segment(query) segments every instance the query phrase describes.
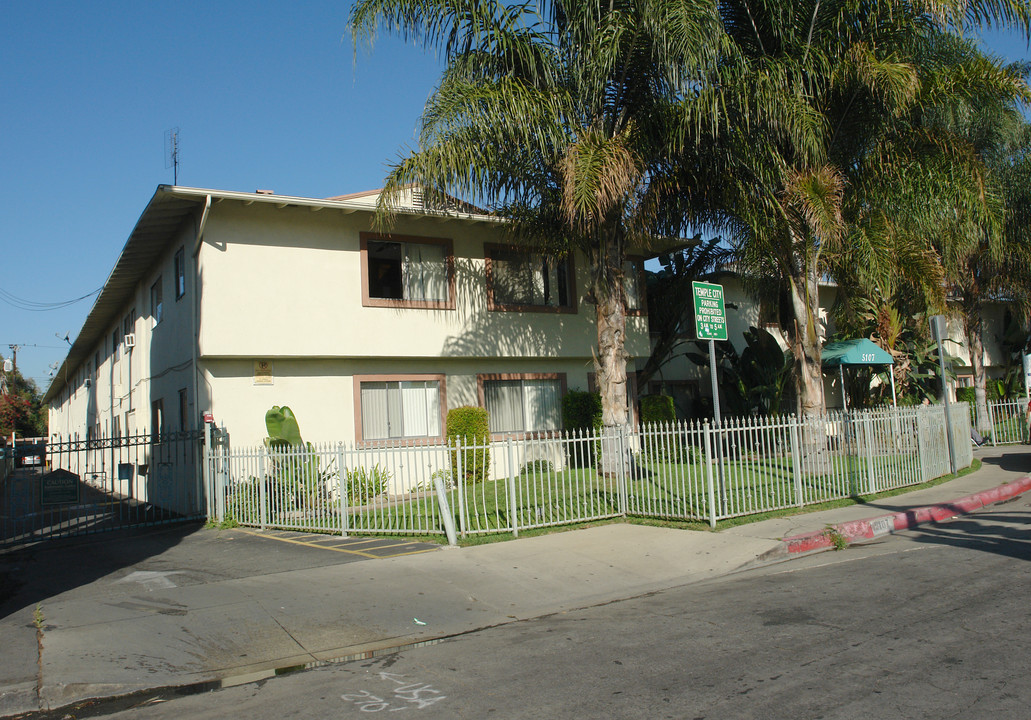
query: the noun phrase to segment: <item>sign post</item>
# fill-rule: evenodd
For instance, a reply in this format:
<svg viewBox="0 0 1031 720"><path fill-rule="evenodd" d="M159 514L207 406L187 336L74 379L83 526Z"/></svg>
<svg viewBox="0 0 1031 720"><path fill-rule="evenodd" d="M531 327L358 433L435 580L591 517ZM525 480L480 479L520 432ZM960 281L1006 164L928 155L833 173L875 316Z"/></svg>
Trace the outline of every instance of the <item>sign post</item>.
<svg viewBox="0 0 1031 720"><path fill-rule="evenodd" d="M709 350L710 374L713 402L714 419L717 432L716 443L721 506L725 514L727 507L725 483L722 468L722 446L720 402L715 352L715 340L727 341L727 332L724 294L722 285L693 281L692 286L694 301L696 337L700 340L708 340Z"/></svg>
<svg viewBox="0 0 1031 720"><path fill-rule="evenodd" d="M719 426L721 419L715 353L715 340L727 340L726 316L723 289L721 285L694 281L692 287L694 300L696 337L700 340L708 340L709 344L710 373L711 379L715 422Z"/></svg>
<svg viewBox="0 0 1031 720"><path fill-rule="evenodd" d="M930 322L932 337L937 344L943 403L945 415L945 423L951 470L954 475L957 471L957 467L951 419L951 410L944 355L944 340L948 338L947 321L945 315L935 315L930 318Z"/></svg>

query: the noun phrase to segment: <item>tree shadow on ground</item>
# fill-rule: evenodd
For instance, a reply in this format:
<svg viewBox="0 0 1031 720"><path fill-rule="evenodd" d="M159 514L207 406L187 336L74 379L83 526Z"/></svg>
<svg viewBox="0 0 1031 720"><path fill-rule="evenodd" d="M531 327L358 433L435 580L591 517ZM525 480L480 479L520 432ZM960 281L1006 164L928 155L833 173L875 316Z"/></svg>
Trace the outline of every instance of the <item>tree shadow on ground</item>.
<svg viewBox="0 0 1031 720"><path fill-rule="evenodd" d="M0 621L14 613L90 583L116 572L167 552L202 527L196 522L166 526L112 531L96 535L49 539L25 547L6 550L0 555Z"/></svg>
<svg viewBox="0 0 1031 720"><path fill-rule="evenodd" d="M981 516L970 516L922 526L909 532L915 542L948 546L986 552L1016 559L1031 561L1031 513L994 513Z"/></svg>
<svg viewBox="0 0 1031 720"><path fill-rule="evenodd" d="M983 465L991 465L996 466L1005 471L1018 473L1031 474L1031 450L1020 445L1020 450L1016 452L1008 452L1004 454L994 456L986 455L980 457Z"/></svg>

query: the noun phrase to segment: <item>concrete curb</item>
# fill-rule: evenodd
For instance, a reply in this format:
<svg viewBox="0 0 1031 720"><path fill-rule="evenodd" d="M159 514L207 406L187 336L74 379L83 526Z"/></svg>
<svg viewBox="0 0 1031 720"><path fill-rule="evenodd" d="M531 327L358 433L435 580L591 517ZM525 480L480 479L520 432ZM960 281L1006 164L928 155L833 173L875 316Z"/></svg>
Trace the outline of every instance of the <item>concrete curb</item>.
<svg viewBox="0 0 1031 720"><path fill-rule="evenodd" d="M865 540L870 540L890 533L912 529L924 524L941 521L971 513L983 507L1015 497L1031 489L1031 476L1026 476L1013 482L979 492L951 502L910 509L906 511L832 525L823 530L782 538L787 554L796 554L824 550L835 546L843 541L848 544Z"/></svg>

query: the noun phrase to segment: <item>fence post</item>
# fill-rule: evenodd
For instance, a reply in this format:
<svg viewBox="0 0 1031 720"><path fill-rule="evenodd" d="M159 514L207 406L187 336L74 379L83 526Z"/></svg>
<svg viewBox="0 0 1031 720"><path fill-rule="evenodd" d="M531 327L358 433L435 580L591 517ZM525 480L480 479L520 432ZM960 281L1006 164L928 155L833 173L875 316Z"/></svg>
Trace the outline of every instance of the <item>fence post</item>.
<svg viewBox="0 0 1031 720"><path fill-rule="evenodd" d="M628 476L629 456L630 450L627 441L626 429L625 426L619 426L617 446L617 456L620 460L618 467L617 482L619 502L619 512L625 518L627 514Z"/></svg>
<svg viewBox="0 0 1031 720"><path fill-rule="evenodd" d="M453 547L457 546L457 538L454 520L446 494L443 482L438 473L432 476L436 492L440 512L449 546Z"/></svg>
<svg viewBox="0 0 1031 720"><path fill-rule="evenodd" d="M338 494L340 510L340 524L342 537L347 537L349 528L349 502L348 485L345 479L346 470L344 464L344 448L342 442L338 442L337 449L337 465L338 471L337 476Z"/></svg>
<svg viewBox="0 0 1031 720"><path fill-rule="evenodd" d="M995 417L993 409L993 403L986 398L986 403L991 429L991 438L993 447L997 447L997 435Z"/></svg>
<svg viewBox="0 0 1031 720"><path fill-rule="evenodd" d="M710 519L709 520L710 527L715 528L717 517L715 489L712 466L712 454L710 425L708 421L703 422L703 430L705 457L709 510Z"/></svg>
<svg viewBox="0 0 1031 720"><path fill-rule="evenodd" d="M511 526L513 537L518 537L518 527L517 510L515 494L515 460L513 452L513 443L511 437L506 439L506 450L508 462L508 478L506 483L508 499L508 507Z"/></svg>
<svg viewBox="0 0 1031 720"><path fill-rule="evenodd" d="M207 497L207 510L209 519L214 515L218 522L224 521L223 509L218 501L218 497L213 486L212 478L213 448L213 438L212 423L205 423L204 447L202 473L204 486ZM112 461L112 476L118 465Z"/></svg>
<svg viewBox="0 0 1031 720"><path fill-rule="evenodd" d="M459 529L462 538L467 537L467 514L465 493L466 489L465 478L463 468L464 450L462 438L456 437L449 441L449 447L453 453L454 463L453 467L454 475L454 484L458 501Z"/></svg>
<svg viewBox="0 0 1031 720"><path fill-rule="evenodd" d="M873 428L873 419L871 414L867 413L863 421L864 433L864 441L866 446L867 472L867 494L873 494L875 491L873 448L874 437Z"/></svg>
<svg viewBox="0 0 1031 720"><path fill-rule="evenodd" d="M267 473L266 471L267 451L261 454L259 485L259 525L263 531L266 527L267 497L266 498Z"/></svg>
<svg viewBox="0 0 1031 720"><path fill-rule="evenodd" d="M789 431L791 450L791 462L795 492L798 506L803 508L804 504L802 481L802 474L799 435L799 424L800 420L797 416L793 416L794 418L789 427Z"/></svg>

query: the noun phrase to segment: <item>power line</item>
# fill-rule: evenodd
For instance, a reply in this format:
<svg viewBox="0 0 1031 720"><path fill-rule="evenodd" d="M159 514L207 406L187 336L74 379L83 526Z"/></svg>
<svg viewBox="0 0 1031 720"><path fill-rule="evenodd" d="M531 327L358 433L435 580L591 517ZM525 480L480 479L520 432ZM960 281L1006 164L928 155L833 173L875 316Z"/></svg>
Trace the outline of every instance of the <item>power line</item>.
<svg viewBox="0 0 1031 720"><path fill-rule="evenodd" d="M35 348L58 349L64 350L67 346L55 346L36 344L14 343L0 343L0 346L5 345L16 345L20 348L28 348L30 347Z"/></svg>
<svg viewBox="0 0 1031 720"><path fill-rule="evenodd" d="M0 289L0 301L19 309L32 312L42 312L55 310L64 308L96 295L104 288L102 286L94 291L80 297L69 300L47 303L32 301L21 298L1 288Z"/></svg>

